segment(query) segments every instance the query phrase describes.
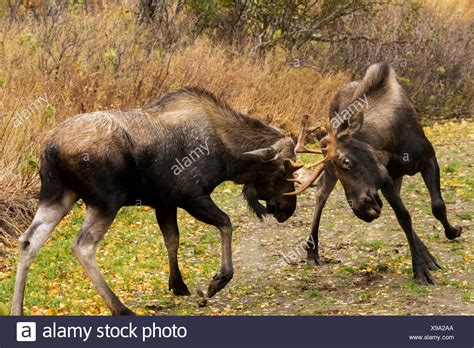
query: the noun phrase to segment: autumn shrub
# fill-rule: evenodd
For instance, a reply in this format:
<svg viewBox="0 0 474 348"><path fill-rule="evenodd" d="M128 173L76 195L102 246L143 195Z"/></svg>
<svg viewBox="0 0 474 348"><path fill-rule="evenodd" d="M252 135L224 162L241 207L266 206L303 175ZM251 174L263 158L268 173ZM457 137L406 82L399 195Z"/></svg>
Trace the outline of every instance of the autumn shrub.
<svg viewBox="0 0 474 348"><path fill-rule="evenodd" d="M323 72L344 71L350 72L352 78L360 77L369 64L383 60L389 61L396 70L401 84L412 99L417 109L425 118L432 119L468 117L472 111L473 94L472 73L474 66L472 55L472 21L474 12L469 6L461 6L469 2L447 1L443 2L427 1L395 1L381 6L369 21L365 15L356 13L347 17L335 24L332 30L338 34L328 38L324 35L300 50L295 56L307 61Z"/></svg>
<svg viewBox="0 0 474 348"><path fill-rule="evenodd" d="M384 60L391 63L399 75L399 81L406 89L420 112L426 117L432 119L470 116L473 94L472 73L474 66L472 55L472 34L474 10L469 0L415 0L401 1L397 0L381 1L376 0L324 1L299 0L242 2L238 1L214 0L205 2L189 0L183 3L188 4L190 14L195 16L195 25L198 32L205 30L214 40L230 42L237 46L244 41L257 54L267 54L277 47L284 47L288 54L289 60L297 65L311 66L324 73L347 71L353 79L359 78L370 64Z"/></svg>

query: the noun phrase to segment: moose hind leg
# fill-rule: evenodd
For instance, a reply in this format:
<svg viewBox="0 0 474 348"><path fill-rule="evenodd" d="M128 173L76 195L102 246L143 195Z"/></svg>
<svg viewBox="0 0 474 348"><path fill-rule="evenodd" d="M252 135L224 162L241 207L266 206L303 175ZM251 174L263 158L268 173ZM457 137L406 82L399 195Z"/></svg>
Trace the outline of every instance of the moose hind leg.
<svg viewBox="0 0 474 348"><path fill-rule="evenodd" d="M95 286L98 292L103 299L113 315L133 315L134 313L126 307L122 303L106 283L100 271L96 262L96 253L98 244L105 234L115 218L118 209L113 209L105 210L90 206L88 206L85 219L78 236L73 243L72 250L74 254Z"/></svg>
<svg viewBox="0 0 474 348"><path fill-rule="evenodd" d="M421 240L415 232L414 235L415 243L421 255L424 260L426 265L430 271L439 270L437 269L442 269L442 268L438 263L434 256L431 254L426 246Z"/></svg>
<svg viewBox="0 0 474 348"><path fill-rule="evenodd" d="M414 276L416 282L423 285L434 284L434 282L430 272L431 265L426 262L426 252L430 255L426 248L423 250L424 245L418 237L412 227L412 223L410 215L403 203L400 197L399 192L394 185L387 184L382 188L382 192L391 206L395 213L399 223L405 233L410 248L412 259L412 265Z"/></svg>
<svg viewBox="0 0 474 348"><path fill-rule="evenodd" d="M415 232L414 230L413 232L415 243L429 270L435 270L442 269L442 268L437 262L433 255L429 252L426 246L421 240ZM404 177L400 177L394 180L394 187L396 191L400 195L403 178Z"/></svg>
<svg viewBox="0 0 474 348"><path fill-rule="evenodd" d="M432 212L436 219L438 219L442 224L445 230L446 239L452 240L460 236L462 232L462 228L459 226L452 226L447 219L447 213L446 206L441 194L440 185L440 173L438 164L436 158L432 156L424 165L423 169L421 170L422 176L430 194L431 200Z"/></svg>
<svg viewBox="0 0 474 348"><path fill-rule="evenodd" d="M63 194L60 199L53 203L40 202L39 207L31 224L27 230L19 237L19 257L17 269L12 307L12 315L23 315L23 304L27 275L29 269L38 251L51 235L54 229L69 211L77 199L75 194L69 192Z"/></svg>
<svg viewBox="0 0 474 348"><path fill-rule="evenodd" d="M177 207L172 208L158 208L156 211L157 220L164 238L166 248L167 248L170 269L169 284L169 290L172 290L175 295L180 296L186 296L191 294L183 280L178 264L179 233L177 222Z"/></svg>

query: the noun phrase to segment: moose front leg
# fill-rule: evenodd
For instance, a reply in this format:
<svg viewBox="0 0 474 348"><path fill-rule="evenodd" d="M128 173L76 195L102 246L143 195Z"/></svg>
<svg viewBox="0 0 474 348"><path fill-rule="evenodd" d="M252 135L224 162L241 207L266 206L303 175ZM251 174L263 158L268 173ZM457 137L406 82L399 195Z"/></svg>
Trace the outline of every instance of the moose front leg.
<svg viewBox="0 0 474 348"><path fill-rule="evenodd" d="M194 217L199 220L205 223L216 226L219 229L221 237L221 264L220 271L214 276L209 285L207 293L208 298L210 298L226 286L227 283L232 279L233 275L232 252L231 248L232 238L232 226L229 218L223 211L218 208L209 196L205 196L190 202L190 204L183 208Z"/></svg>
<svg viewBox="0 0 474 348"><path fill-rule="evenodd" d="M329 196L333 190L337 181L336 177L324 172L320 178L317 183L316 203L311 230L311 234L308 241L306 245L307 255L307 263L321 265L322 261L320 260L318 248L318 236L320 221L323 209L326 203Z"/></svg>
<svg viewBox="0 0 474 348"><path fill-rule="evenodd" d="M414 276L416 282L423 285L434 284L434 282L430 272L431 265L426 262L424 256L427 252L429 254L428 250L422 250L424 245L413 230L412 225L411 217L408 211L402 201L398 190L393 183L387 183L382 189L383 194L393 209L396 215L398 221L404 231L408 241L412 258L412 265Z"/></svg>
<svg viewBox="0 0 474 348"><path fill-rule="evenodd" d="M440 185L440 173L438 164L436 158L434 156L425 162L421 171L424 181L429 191L431 199L432 211L433 215L441 222L445 230L445 235L450 241L460 236L462 232L462 228L459 226L452 226L447 219L447 213L446 206L441 194Z"/></svg>
<svg viewBox="0 0 474 348"><path fill-rule="evenodd" d="M180 296L186 296L191 294L183 280L178 264L179 233L177 222L177 207L160 207L155 210L157 220L164 238L165 244L167 250L170 270L169 283L169 290L172 290L175 295Z"/></svg>

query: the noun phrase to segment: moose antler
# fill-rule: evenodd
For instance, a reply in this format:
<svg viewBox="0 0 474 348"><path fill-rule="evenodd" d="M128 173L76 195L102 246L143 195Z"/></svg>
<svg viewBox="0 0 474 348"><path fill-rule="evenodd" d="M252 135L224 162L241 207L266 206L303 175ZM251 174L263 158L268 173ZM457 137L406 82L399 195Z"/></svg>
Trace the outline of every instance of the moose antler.
<svg viewBox="0 0 474 348"><path fill-rule="evenodd" d="M325 148L321 148L322 152L308 149L304 146L304 141L307 135L308 135L322 127L309 128L308 123L309 115L303 115L301 122L301 127L298 138L297 144L294 149L298 153L309 153L324 154L325 156L323 159L307 167L310 168L318 166L335 157L336 153L335 146L335 133L331 126L326 127L327 129L327 135L320 140L320 144L325 144ZM296 179L287 179L290 181L300 183L301 185L297 190L288 193L284 193L284 195L296 195L306 190L324 171L324 167L321 167L318 171L311 174L306 180L302 182Z"/></svg>
<svg viewBox="0 0 474 348"><path fill-rule="evenodd" d="M303 115L302 118L301 122L300 131L298 137L297 143L295 147L295 152L298 153L311 153L322 154L322 152L309 149L305 147L304 142L307 136L315 131L321 127L309 128L308 124L309 122L309 116L307 115Z"/></svg>

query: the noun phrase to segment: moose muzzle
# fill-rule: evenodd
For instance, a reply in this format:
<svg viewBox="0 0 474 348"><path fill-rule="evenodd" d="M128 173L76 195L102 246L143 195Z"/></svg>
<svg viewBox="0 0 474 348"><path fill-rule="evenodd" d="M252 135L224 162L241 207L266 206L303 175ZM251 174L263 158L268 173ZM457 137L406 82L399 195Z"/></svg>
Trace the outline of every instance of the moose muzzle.
<svg viewBox="0 0 474 348"><path fill-rule="evenodd" d="M366 222L370 222L380 217L383 204L380 198L377 193L373 194L368 194L364 196L355 203L356 204L352 203L351 206L354 213L358 218Z"/></svg>

